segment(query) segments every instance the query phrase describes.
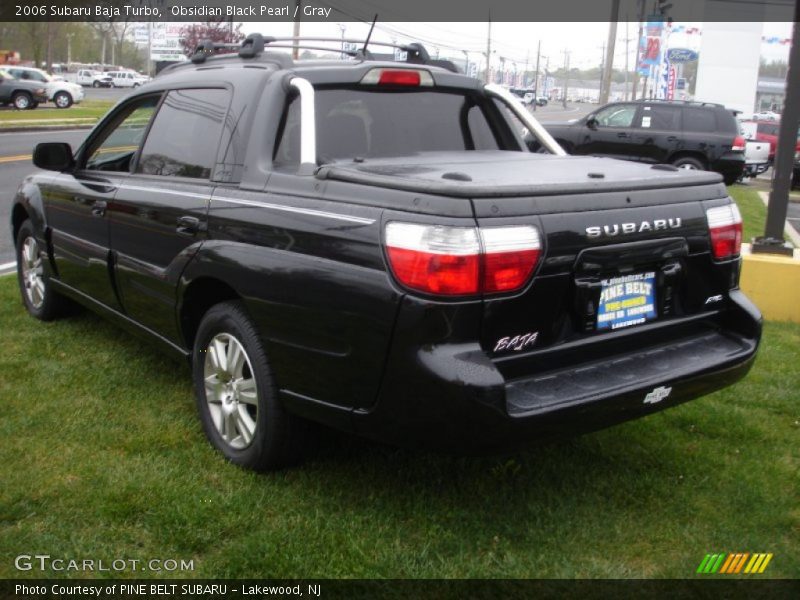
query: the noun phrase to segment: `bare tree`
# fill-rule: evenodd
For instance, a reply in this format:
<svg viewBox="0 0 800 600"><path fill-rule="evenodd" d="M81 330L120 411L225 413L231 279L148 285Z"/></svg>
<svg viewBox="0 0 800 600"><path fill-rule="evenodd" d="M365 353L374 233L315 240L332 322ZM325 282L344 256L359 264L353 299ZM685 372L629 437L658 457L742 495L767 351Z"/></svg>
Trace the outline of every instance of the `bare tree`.
<svg viewBox="0 0 800 600"><path fill-rule="evenodd" d="M181 41L184 54L191 55L202 41L207 40L217 43L239 43L245 37L241 30L241 23L234 28L230 27L230 22L223 20L218 21L211 21L199 24L193 24L186 27L182 30Z"/></svg>

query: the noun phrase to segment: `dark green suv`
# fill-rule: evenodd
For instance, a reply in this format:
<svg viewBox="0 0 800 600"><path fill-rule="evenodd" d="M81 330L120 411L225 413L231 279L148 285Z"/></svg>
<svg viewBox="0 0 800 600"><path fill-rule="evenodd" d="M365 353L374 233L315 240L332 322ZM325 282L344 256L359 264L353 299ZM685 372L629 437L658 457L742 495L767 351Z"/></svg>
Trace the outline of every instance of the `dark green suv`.
<svg viewBox="0 0 800 600"><path fill-rule="evenodd" d="M648 163L668 163L683 169L708 170L721 173L727 186L737 181L741 175L745 164L745 143L732 112L720 104L677 101L642 100L608 104L574 122L564 124L550 123L544 124L548 131L569 154L605 156Z"/></svg>

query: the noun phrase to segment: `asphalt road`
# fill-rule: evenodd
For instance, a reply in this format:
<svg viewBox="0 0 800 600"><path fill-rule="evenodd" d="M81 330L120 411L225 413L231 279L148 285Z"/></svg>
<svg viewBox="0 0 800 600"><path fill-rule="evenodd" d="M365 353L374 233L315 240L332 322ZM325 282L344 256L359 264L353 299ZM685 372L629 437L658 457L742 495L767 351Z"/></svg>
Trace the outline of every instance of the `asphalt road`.
<svg viewBox="0 0 800 600"><path fill-rule="evenodd" d="M800 232L800 203L796 202L790 202L788 208L787 221L793 226L796 231Z"/></svg>
<svg viewBox="0 0 800 600"><path fill-rule="evenodd" d="M31 161L30 156L34 147L38 143L48 141L61 141L70 143L75 150L84 139L89 130L69 130L65 131L33 132L8 133L0 134L0 266L15 260L9 224L10 220L10 210L13 197L20 183L26 175L36 170Z"/></svg>

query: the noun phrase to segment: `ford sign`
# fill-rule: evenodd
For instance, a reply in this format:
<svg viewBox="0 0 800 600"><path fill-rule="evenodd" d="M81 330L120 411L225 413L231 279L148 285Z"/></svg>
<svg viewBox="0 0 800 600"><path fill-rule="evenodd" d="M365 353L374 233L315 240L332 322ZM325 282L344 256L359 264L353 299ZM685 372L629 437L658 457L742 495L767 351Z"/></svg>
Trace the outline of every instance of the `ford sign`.
<svg viewBox="0 0 800 600"><path fill-rule="evenodd" d="M669 62L674 64L679 63L686 63L698 60L699 54L695 51L684 48L671 48L667 50L667 58Z"/></svg>

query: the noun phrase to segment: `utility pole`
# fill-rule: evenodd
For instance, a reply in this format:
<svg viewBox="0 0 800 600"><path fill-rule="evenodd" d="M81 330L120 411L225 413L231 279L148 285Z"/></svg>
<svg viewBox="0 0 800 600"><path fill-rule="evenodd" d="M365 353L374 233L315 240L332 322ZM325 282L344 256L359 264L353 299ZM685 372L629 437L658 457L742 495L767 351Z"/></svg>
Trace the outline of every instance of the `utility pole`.
<svg viewBox="0 0 800 600"><path fill-rule="evenodd" d="M638 34L636 48L636 57L634 65L634 74L631 100L635 100L637 93L637 87L639 76L639 72L641 44L643 33L643 25L645 8L645 4L644 0L637 0L639 4L639 9L638 22L639 20Z"/></svg>
<svg viewBox="0 0 800 600"><path fill-rule="evenodd" d="M534 82L534 93L533 110L536 111L537 104L537 100L540 94L539 83L540 56L541 48L541 40L538 41L537 47L536 70Z"/></svg>
<svg viewBox="0 0 800 600"><path fill-rule="evenodd" d="M753 252L761 252L792 255L792 248L787 246L784 240L784 231L788 209L789 195L793 173L793 165L797 132L800 119L800 22L800 2L795 4L793 33L789 55L785 102L780 124L777 148L774 163L775 173L769 199L764 236L755 239L752 248Z"/></svg>
<svg viewBox="0 0 800 600"><path fill-rule="evenodd" d="M562 104L563 108L567 109L567 102L569 81L570 55L570 51L566 49L563 51L565 59L564 64L565 76L563 92L562 97Z"/></svg>
<svg viewBox="0 0 800 600"><path fill-rule="evenodd" d="M608 103L602 101L604 90L605 73L606 55L606 42L601 45L602 50L600 68L600 84L598 92L598 103L601 105Z"/></svg>
<svg viewBox="0 0 800 600"><path fill-rule="evenodd" d="M487 44L486 57L486 63L485 82L490 84L490 68L491 46L491 15L488 22Z"/></svg>
<svg viewBox="0 0 800 600"><path fill-rule="evenodd" d="M629 99L628 78L629 66L629 42L632 40L629 36L629 31L628 27L629 25L627 16L626 14L625 25L625 61L624 84L624 98L627 102Z"/></svg>
<svg viewBox="0 0 800 600"><path fill-rule="evenodd" d="M294 20L293 27L293 37L298 39L300 35L300 15L302 11L300 10L301 4L301 0L296 0L296 16ZM293 60L298 60L299 56L299 41L296 39L293 41L293 45L292 54Z"/></svg>
<svg viewBox="0 0 800 600"><path fill-rule="evenodd" d="M526 57L522 80L522 86L523 88L527 88L527 76L530 50L528 48L526 51Z"/></svg>
<svg viewBox="0 0 800 600"><path fill-rule="evenodd" d="M341 53L340 58L342 59L346 58L344 53L345 49L344 43L346 29L346 25L339 23L338 26L340 28L341 34Z"/></svg>
<svg viewBox="0 0 800 600"><path fill-rule="evenodd" d="M604 86L601 88L600 105L608 104L609 99L613 69L613 65L617 27L617 22L619 19L619 12L620 0L612 0L611 19L609 25L607 51L605 56L604 71L602 81Z"/></svg>

